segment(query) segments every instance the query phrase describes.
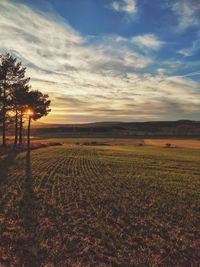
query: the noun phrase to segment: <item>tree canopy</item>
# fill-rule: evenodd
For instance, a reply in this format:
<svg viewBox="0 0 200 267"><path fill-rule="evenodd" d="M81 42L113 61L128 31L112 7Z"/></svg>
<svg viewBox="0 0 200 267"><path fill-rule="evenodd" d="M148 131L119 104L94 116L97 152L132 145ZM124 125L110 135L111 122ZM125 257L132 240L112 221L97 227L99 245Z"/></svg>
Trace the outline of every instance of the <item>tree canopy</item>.
<svg viewBox="0 0 200 267"><path fill-rule="evenodd" d="M19 136L19 144L22 144L23 124L27 116L25 116L27 109L32 109L32 114L31 119L37 120L47 115L51 111L49 107L51 102L48 95L41 92L37 90L31 90L30 82L30 78L26 76L26 68L22 66L21 62L17 60L17 58L8 53L0 55L0 123L2 135L2 144L6 146L6 134L8 127L10 123L15 125L15 145L17 145L18 139Z"/></svg>

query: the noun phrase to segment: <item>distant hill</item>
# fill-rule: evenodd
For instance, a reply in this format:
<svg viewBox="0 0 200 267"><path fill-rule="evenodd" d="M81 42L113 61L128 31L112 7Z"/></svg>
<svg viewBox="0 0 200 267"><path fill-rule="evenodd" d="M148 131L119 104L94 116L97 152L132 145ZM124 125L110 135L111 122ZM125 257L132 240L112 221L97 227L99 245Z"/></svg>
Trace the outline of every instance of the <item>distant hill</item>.
<svg viewBox="0 0 200 267"><path fill-rule="evenodd" d="M177 121L161 121L139 122L100 122L84 124L39 124L35 126L34 133L40 135L65 136L70 136L68 137L77 136L113 136L117 137L144 136L165 136L189 137L194 136L192 137L200 136L200 121L182 120Z"/></svg>
<svg viewBox="0 0 200 267"><path fill-rule="evenodd" d="M36 121L37 122L33 122L32 127L35 128L50 128L67 127L65 128L74 127L79 127L83 128L92 127L99 127L106 126L110 127L110 126L122 123L125 123L123 122L118 122L114 121L108 122L110 121L100 122L89 123L77 124L64 124L48 123L44 123Z"/></svg>

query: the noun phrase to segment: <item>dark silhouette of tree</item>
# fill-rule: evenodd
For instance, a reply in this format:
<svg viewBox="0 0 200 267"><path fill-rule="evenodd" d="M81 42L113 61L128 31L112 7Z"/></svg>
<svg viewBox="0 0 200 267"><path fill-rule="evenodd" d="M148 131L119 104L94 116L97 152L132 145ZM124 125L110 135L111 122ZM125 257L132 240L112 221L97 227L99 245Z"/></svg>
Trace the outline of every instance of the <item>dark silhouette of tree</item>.
<svg viewBox="0 0 200 267"><path fill-rule="evenodd" d="M13 110L15 113L15 134L14 145L16 146L18 142L18 133L19 135L19 145L23 144L22 143L22 139L23 123L23 118L24 112L26 108L27 104L27 100L29 91L29 87L27 83L22 83L24 82L17 84L16 84L13 89L12 101L13 105Z"/></svg>
<svg viewBox="0 0 200 267"><path fill-rule="evenodd" d="M18 138L20 146L22 143L24 117L28 115L28 142L30 145L30 128L31 120L37 120L46 115L50 112L49 108L50 104L49 95L43 94L37 90L30 91L29 82L30 78L25 78L26 68L22 67L22 63L17 61L17 59L8 53L0 56L0 126L2 129L2 143L4 147L6 144L6 133L9 121L14 123L15 134L14 143L15 147L18 143ZM29 114L26 113L29 108Z"/></svg>
<svg viewBox="0 0 200 267"><path fill-rule="evenodd" d="M25 78L25 74L26 68L22 67L22 66L21 62L17 62L17 59L8 53L0 56L0 86L1 90L0 91L1 95L0 99L1 103L2 131L2 143L4 147L6 144L6 137L7 121L8 111L12 110L13 106L13 93L16 88L17 87L21 85L25 86L29 81L29 79ZM16 117L16 121L15 121L17 124L17 114Z"/></svg>
<svg viewBox="0 0 200 267"><path fill-rule="evenodd" d="M2 131L2 123L3 119L2 121L3 115L3 110L2 109L3 105L2 101L3 103L2 93L2 89L0 86L0 131Z"/></svg>
<svg viewBox="0 0 200 267"><path fill-rule="evenodd" d="M39 119L44 116L48 115L48 113L52 110L49 108L51 101L49 100L49 96L46 94L42 94L40 91L36 90L32 90L34 91L29 91L27 101L28 113L29 117L28 126L27 139L28 147L30 144L30 134L31 120L33 120L35 121Z"/></svg>

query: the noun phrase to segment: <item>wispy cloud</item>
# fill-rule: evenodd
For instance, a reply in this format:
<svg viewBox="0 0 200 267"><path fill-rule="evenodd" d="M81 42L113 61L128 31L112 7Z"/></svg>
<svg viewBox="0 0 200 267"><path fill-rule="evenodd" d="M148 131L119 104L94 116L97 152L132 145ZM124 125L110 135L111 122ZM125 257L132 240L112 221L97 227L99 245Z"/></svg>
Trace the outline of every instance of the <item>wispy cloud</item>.
<svg viewBox="0 0 200 267"><path fill-rule="evenodd" d="M39 13L24 5L11 3L3 0L0 4L1 8L0 12L1 16L0 20L1 34L1 48L7 48L15 52L30 65L46 71L56 71L63 72L67 71L85 70L106 69L112 69L116 66L123 69L127 67L136 68L142 68L146 66L150 63L150 59L146 58L142 55L125 47L121 49L113 51L109 45L100 44L92 45L88 44L88 38L82 36L60 18L50 14Z"/></svg>
<svg viewBox="0 0 200 267"><path fill-rule="evenodd" d="M186 57L192 56L193 54L193 49L191 49L187 48L189 49L185 48L187 49L182 49L178 51L178 54L182 55Z"/></svg>
<svg viewBox="0 0 200 267"><path fill-rule="evenodd" d="M47 119L56 122L81 122L109 120L138 120L169 119L171 115L175 119L183 116L190 117L195 112L200 113L200 94L198 84L186 77L169 77L163 72L156 75L145 73L145 68L150 66L153 62L152 58L140 53L128 45L129 39L119 36L105 36L92 42L87 36L83 36L72 28L68 23L54 14L44 14L25 5L10 1L0 0L0 30L1 34L0 51L7 50L18 56L27 67L27 73L32 78L31 82L33 87L49 93L52 100L52 112ZM159 44L155 40L150 43L143 41L148 48L159 49Z"/></svg>
<svg viewBox="0 0 200 267"><path fill-rule="evenodd" d="M73 122L73 118L80 118L80 113L78 112L77 105L82 110L81 115L82 119L89 117L92 112L93 118L90 118L95 121L106 120L125 120L129 121L134 120L148 120L171 119L171 115L173 114L173 119L179 119L183 116L190 119L195 111L199 115L199 106L200 102L198 98L199 96L197 84L184 77L180 77L154 76L148 74L140 75L130 74L122 79L110 77L110 84L103 84L101 89L103 98L98 95L91 95L89 99L87 95L65 95L59 99L59 107L57 111L59 113L60 112L62 116L66 116L66 110L62 110L64 106L67 110L68 116ZM115 86L111 92L107 93L105 89L108 90L109 86L115 84ZM109 79L107 76L107 82ZM100 93L100 90L96 90Z"/></svg>
<svg viewBox="0 0 200 267"><path fill-rule="evenodd" d="M186 57L192 56L198 53L199 51L200 53L200 41L199 39L194 41L193 40L192 46L188 48L184 48L179 50L178 53ZM200 38L200 33L199 36Z"/></svg>
<svg viewBox="0 0 200 267"><path fill-rule="evenodd" d="M164 43L160 40L159 39L156 35L152 34L146 34L142 35L136 36L132 38L132 42L136 44L137 45L142 48L146 48L152 50L159 50Z"/></svg>
<svg viewBox="0 0 200 267"><path fill-rule="evenodd" d="M198 72L194 72L188 73L184 75L176 76L179 77L189 77L196 76L200 76L200 71L196 71Z"/></svg>
<svg viewBox="0 0 200 267"><path fill-rule="evenodd" d="M183 31L187 29L192 26L198 26L200 22L200 15L199 17L200 11L200 2L197 0L178 0L174 1L171 7L172 11L176 14L178 22L178 29L181 31Z"/></svg>
<svg viewBox="0 0 200 267"><path fill-rule="evenodd" d="M112 9L118 12L124 12L128 14L135 14L137 12L136 1L137 0L116 0L118 1L113 1L111 5Z"/></svg>

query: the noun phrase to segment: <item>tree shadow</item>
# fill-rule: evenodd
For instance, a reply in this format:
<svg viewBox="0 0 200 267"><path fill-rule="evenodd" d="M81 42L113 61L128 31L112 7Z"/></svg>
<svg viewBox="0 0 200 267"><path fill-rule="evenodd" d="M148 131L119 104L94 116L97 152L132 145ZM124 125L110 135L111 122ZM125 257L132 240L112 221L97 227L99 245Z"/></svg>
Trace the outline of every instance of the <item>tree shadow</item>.
<svg viewBox="0 0 200 267"><path fill-rule="evenodd" d="M28 150L26 155L25 174L24 188L22 198L20 204L20 215L22 219L23 223L23 227L26 235L26 241L22 249L21 247L22 255L22 260L23 266L32 267L40 266L37 257L37 231L38 225L37 204L37 200L33 190L32 180L31 165L31 152L32 151Z"/></svg>
<svg viewBox="0 0 200 267"><path fill-rule="evenodd" d="M6 155L6 156L1 159L0 162L0 186L5 182L6 182L9 170L9 169L14 162L15 159L18 153L17 151L13 150L14 151L9 151Z"/></svg>

